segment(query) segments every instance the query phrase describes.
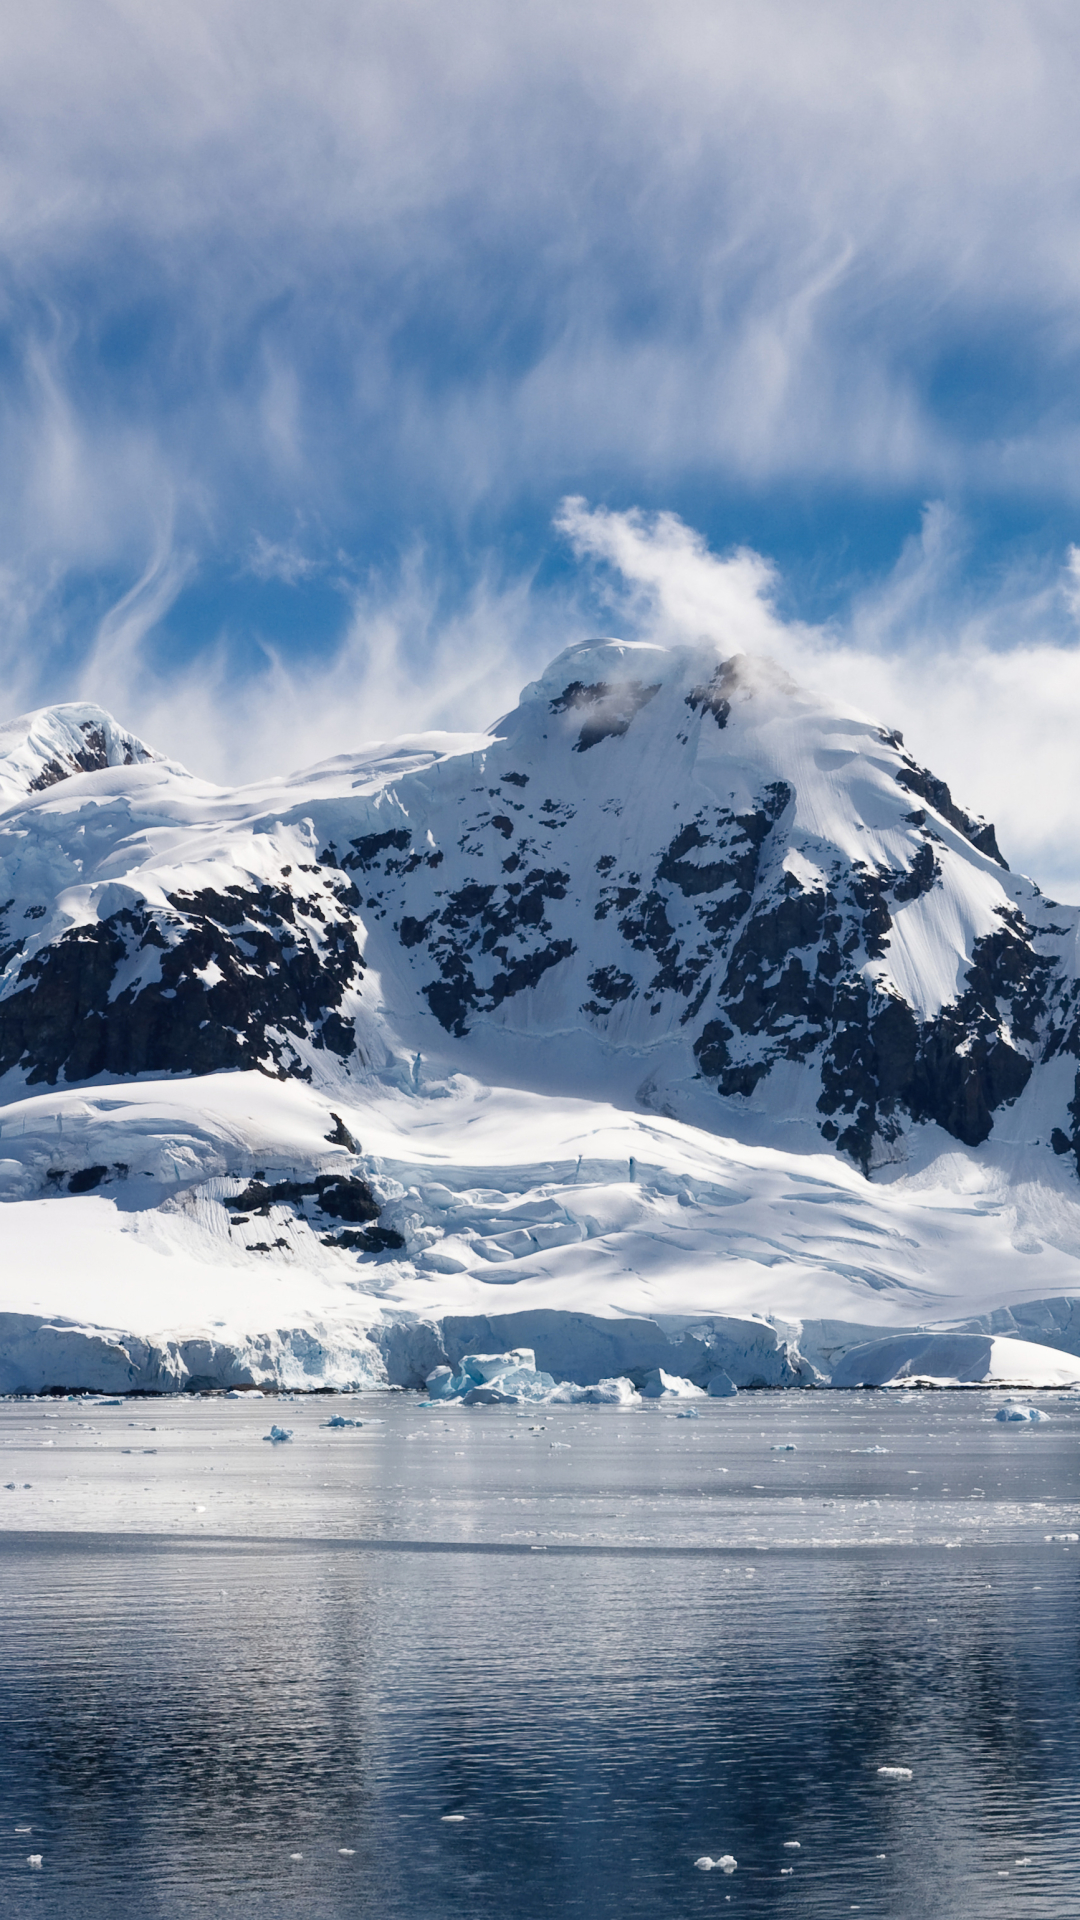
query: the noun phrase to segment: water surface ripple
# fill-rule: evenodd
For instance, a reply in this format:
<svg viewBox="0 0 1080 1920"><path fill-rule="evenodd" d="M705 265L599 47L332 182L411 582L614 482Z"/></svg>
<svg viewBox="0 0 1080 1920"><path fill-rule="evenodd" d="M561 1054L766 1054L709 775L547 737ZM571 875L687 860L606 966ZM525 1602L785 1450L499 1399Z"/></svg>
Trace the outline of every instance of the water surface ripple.
<svg viewBox="0 0 1080 1920"><path fill-rule="evenodd" d="M0 1895L5 1915L111 1920L241 1913L309 1919L590 1915L888 1916L890 1920L1075 1915L1080 1909L1078 1543L1060 1536L1079 1531L1080 1401L1039 1397L1052 1421L1020 1431L995 1422L996 1395L744 1395L681 1421L672 1410L420 1410L412 1396L288 1402L8 1403L0 1406L4 1658L0 1672ZM731 1875L693 1865L728 1853L739 1863ZM320 1424L338 1410L366 1423L338 1432ZM267 1444L271 1421L294 1429L291 1442ZM880 1777L880 1766L909 1768L911 1781Z"/></svg>

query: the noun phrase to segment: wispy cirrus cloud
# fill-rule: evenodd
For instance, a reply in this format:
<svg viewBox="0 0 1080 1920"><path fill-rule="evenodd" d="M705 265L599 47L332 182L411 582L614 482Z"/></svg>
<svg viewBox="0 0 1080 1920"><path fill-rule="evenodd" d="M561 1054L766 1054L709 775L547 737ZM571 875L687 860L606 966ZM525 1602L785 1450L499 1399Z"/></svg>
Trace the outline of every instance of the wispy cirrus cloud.
<svg viewBox="0 0 1080 1920"><path fill-rule="evenodd" d="M1021 569L1001 579L987 600L957 591L956 572L963 553L964 527L937 505L926 509L920 537L911 539L891 573L855 600L844 622L822 626L785 618L776 605L781 583L774 568L752 551L713 554L702 537L670 513L610 512L573 497L562 504L558 522L581 560L598 568L597 595L627 632L668 645L705 638L725 650L768 653L811 689L903 731L913 752L949 781L964 803L996 820L1005 857L1053 892L1080 901L1077 822L1080 817L1080 617L1077 606L1075 549L1063 566Z"/></svg>
<svg viewBox="0 0 1080 1920"><path fill-rule="evenodd" d="M1080 536L1080 152L1074 132L1080 45L1062 0L790 4L790 0L597 0L502 7L493 0L316 0L301 16L282 0L44 1L0 21L0 659L13 705L91 688L212 772L287 753L290 727L316 751L346 726L334 688L357 685L373 730L498 709L533 668L541 634L555 647L590 623L600 579L572 576L549 516L564 495L601 503L565 525L585 557L607 539L627 620L679 627L723 602L727 620L865 686L904 725L904 688L936 665L944 772L971 767L973 804L996 805L982 778L1000 781L1001 724L1025 753L1056 737L1072 643L1073 546ZM1033 803L1024 845L1065 829L1050 797ZM1033 686L1023 738L1013 674Z"/></svg>

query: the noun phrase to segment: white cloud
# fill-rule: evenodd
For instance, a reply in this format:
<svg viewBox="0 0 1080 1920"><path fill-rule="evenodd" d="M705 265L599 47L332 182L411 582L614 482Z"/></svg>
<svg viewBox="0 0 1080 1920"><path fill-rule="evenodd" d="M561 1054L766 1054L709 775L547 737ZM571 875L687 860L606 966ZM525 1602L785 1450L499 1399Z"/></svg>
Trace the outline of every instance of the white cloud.
<svg viewBox="0 0 1080 1920"><path fill-rule="evenodd" d="M567 595L532 599L529 575L506 578L492 565L480 572L468 592L448 610L439 573L417 549L391 575L373 575L353 592L350 616L341 641L320 658L288 659L268 644L239 689L224 646L164 679L149 663L130 655L119 710L126 724L200 775L229 783L253 780L307 765L405 731L481 731L516 702L520 686L564 646L571 621Z"/></svg>
<svg viewBox="0 0 1080 1920"><path fill-rule="evenodd" d="M1054 0L39 0L0 19L0 657L11 711L79 688L203 771L252 775L407 726L483 724L568 639L591 629L603 583L533 584L547 501L604 485L615 501L841 490L888 507L900 495L937 501L884 581L864 584L831 629L782 617L785 584L757 552L713 553L675 516L590 510L572 499L561 525L582 560L606 569L606 597L630 630L665 638L720 628L906 730L913 749L991 816L1009 855L1049 884L1080 888L1073 859L1080 560L1016 562L976 592L962 517L946 503L977 492L1080 511L1080 50L1071 11ZM274 581L296 590L336 583L350 609L338 647L268 646L252 665L252 621L163 658L160 622L208 558L230 580ZM370 553L413 557L371 574Z"/></svg>
<svg viewBox="0 0 1080 1920"><path fill-rule="evenodd" d="M308 579L321 570L319 562L305 553L296 541L273 542L260 533L255 533L247 563L247 570L261 581L277 580L286 585L295 586Z"/></svg>
<svg viewBox="0 0 1080 1920"><path fill-rule="evenodd" d="M89 10L74 0L43 0L0 24L0 224L15 320L26 292L53 303L73 383L88 321L108 332L127 301L171 304L181 343L167 358L170 382L188 372L187 397L128 394L155 421L179 487L197 470L225 502L236 463L282 489L349 489L350 462L402 458L470 498L512 491L530 474L561 488L576 465L605 459L648 474L719 471L758 482L785 475L909 484L938 494L965 480L993 489L1077 491L1079 426L1063 380L1076 355L1080 259L1075 116L1080 44L1050 0L792 6L789 0L592 0L588 6L328 0L301 18L285 0L113 0ZM973 345L1003 361L980 406L950 415L938 361L957 351L967 378ZM337 447L318 401L326 377L346 431ZM447 363L416 349L424 325L450 340ZM994 395L1016 384L1021 403L1009 411Z"/></svg>
<svg viewBox="0 0 1080 1920"><path fill-rule="evenodd" d="M1050 892L1080 902L1080 755L1080 643L1065 630L1065 605L1076 589L1076 549L1071 547L1061 575L1021 576L999 582L989 602L966 604L956 590L953 561L963 531L938 507L927 510L921 540L909 544L889 579L857 602L844 626L817 627L781 619L774 605L777 577L761 556L744 552L716 557L699 536L671 514L612 513L575 499L565 502L559 518L577 553L611 569L601 593L635 638L654 638L662 644L708 637L725 650L765 651L809 687L884 724L900 727L913 754L949 783L960 802L996 821L1000 846L1010 864L1031 874Z"/></svg>

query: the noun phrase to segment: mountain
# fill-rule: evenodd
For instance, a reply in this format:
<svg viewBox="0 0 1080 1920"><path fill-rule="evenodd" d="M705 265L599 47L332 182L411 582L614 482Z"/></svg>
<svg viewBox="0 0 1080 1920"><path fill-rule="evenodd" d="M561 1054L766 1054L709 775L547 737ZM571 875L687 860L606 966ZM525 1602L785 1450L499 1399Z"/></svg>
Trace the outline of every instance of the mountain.
<svg viewBox="0 0 1080 1920"><path fill-rule="evenodd" d="M0 735L0 1222L7 1255L0 1383L152 1380L422 1378L429 1365L522 1333L557 1374L679 1362L690 1378L723 1356L746 1378L826 1379L846 1351L927 1318L1074 1351L1080 1233L1080 911L1055 905L1004 863L992 825L967 813L892 731L823 706L767 661L603 640L567 650L487 734L411 736L253 787L222 791L158 756L96 707L64 705L14 721Z"/></svg>

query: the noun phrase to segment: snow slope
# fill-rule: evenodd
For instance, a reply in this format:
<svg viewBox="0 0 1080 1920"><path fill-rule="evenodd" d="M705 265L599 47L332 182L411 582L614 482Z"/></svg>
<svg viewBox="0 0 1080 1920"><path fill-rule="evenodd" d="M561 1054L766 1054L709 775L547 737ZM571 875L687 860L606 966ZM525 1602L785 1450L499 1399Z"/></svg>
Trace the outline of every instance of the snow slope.
<svg viewBox="0 0 1080 1920"><path fill-rule="evenodd" d="M466 1353L528 1346L553 1376L587 1381L657 1368L698 1381L722 1368L740 1385L809 1383L897 1360L896 1372L1059 1385L1080 1348L1076 914L1005 868L993 836L886 732L858 716L824 711L768 663L604 641L567 651L487 735L410 737L248 789L219 790L155 755L96 708L67 706L25 718L0 731L0 1220L0 1386L414 1383ZM969 1329L960 1345L926 1342L933 1325Z"/></svg>

